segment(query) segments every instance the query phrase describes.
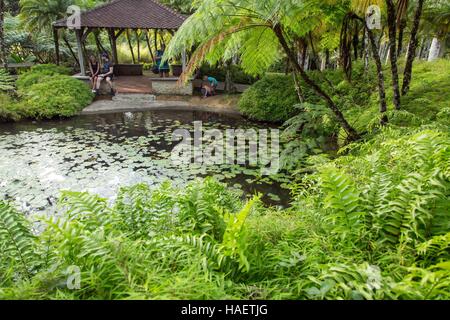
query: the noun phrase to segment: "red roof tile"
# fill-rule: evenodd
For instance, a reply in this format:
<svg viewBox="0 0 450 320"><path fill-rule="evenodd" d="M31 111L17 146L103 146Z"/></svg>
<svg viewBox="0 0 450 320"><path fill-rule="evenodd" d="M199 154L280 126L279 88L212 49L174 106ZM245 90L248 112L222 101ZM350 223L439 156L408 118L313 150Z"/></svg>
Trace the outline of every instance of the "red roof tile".
<svg viewBox="0 0 450 320"><path fill-rule="evenodd" d="M177 29L182 25L186 18L186 16L179 13L155 0L115 0L90 10L86 11L81 14L81 27L104 28L116 28L139 29ZM54 23L55 28L66 27L66 23L67 19L61 19Z"/></svg>

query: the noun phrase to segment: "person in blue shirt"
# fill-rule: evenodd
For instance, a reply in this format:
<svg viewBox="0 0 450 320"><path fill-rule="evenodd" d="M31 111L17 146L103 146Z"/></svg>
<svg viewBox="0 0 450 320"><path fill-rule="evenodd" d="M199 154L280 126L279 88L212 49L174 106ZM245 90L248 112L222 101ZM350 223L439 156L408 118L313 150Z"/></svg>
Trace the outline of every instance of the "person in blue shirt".
<svg viewBox="0 0 450 320"><path fill-rule="evenodd" d="M101 69L101 73L98 75L96 91L96 94L98 94L101 84L102 80L106 80L110 87L111 93L111 95L115 96L115 92L113 88L113 84L112 82L114 74L113 68L113 64L110 60L108 54L104 53L103 52L102 57L103 65Z"/></svg>
<svg viewBox="0 0 450 320"><path fill-rule="evenodd" d="M204 97L211 96L216 94L216 90L218 85L218 81L214 77L208 76L204 76L203 81L207 83L204 83L203 85Z"/></svg>
<svg viewBox="0 0 450 320"><path fill-rule="evenodd" d="M156 51L155 63L159 71L160 75L160 77L168 77L170 69L168 60L163 63L161 63L165 52L165 48L166 48L164 44L162 44L161 49Z"/></svg>

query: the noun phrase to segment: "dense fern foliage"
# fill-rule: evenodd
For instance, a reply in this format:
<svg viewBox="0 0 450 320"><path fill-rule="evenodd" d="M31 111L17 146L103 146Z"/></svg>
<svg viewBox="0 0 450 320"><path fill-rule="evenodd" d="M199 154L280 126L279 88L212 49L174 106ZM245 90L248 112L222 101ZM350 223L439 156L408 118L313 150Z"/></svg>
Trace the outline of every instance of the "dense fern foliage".
<svg viewBox="0 0 450 320"><path fill-rule="evenodd" d="M4 298L125 299L221 299L225 298L272 299L450 299L450 139L447 130L421 128L409 133L387 127L369 142L349 146L338 160L315 165L317 171L294 186L295 200L292 208L282 211L267 209L255 198L245 204L223 185L209 179L195 182L180 191L167 183L154 190L143 184L122 189L113 205L98 197L84 193L63 192L60 202L61 215L40 219L35 225L38 232L32 232L29 223L19 214L5 203L0 206L1 285L0 296ZM80 289L67 288L67 280L74 267L80 270Z"/></svg>

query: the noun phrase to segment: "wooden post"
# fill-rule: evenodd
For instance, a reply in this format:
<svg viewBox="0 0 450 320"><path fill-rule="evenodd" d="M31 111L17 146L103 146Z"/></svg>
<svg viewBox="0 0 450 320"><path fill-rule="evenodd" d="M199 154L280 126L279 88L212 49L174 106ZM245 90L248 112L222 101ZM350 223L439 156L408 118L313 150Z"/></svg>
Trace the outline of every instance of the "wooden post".
<svg viewBox="0 0 450 320"><path fill-rule="evenodd" d="M82 42L82 34L83 30L79 30L77 29L75 30L76 34L77 46L78 52L78 56L80 67L81 75L84 76L86 75L86 71L84 58Z"/></svg>
<svg viewBox="0 0 450 320"><path fill-rule="evenodd" d="M182 54L182 69L183 73L184 73L186 69L187 59L186 50L184 47Z"/></svg>
<svg viewBox="0 0 450 320"><path fill-rule="evenodd" d="M135 29L135 34L137 42L137 61L139 65L141 63L141 59L140 44L140 31L137 29Z"/></svg>
<svg viewBox="0 0 450 320"><path fill-rule="evenodd" d="M114 29L108 29L108 33L110 41L112 53L112 57L114 64L118 64L118 60L117 49L116 40L117 38L115 34Z"/></svg>
<svg viewBox="0 0 450 320"><path fill-rule="evenodd" d="M53 28L53 32L55 48L55 60L57 65L60 65L60 55L59 40L58 29L54 27Z"/></svg>
<svg viewBox="0 0 450 320"><path fill-rule="evenodd" d="M149 52L153 63L154 59L155 60L153 52L151 46L148 34L149 32L149 30L146 30L145 32L147 47L148 45Z"/></svg>
<svg viewBox="0 0 450 320"><path fill-rule="evenodd" d="M155 52L159 51L158 50L158 45L157 41L158 29L155 29L154 32L154 38Z"/></svg>

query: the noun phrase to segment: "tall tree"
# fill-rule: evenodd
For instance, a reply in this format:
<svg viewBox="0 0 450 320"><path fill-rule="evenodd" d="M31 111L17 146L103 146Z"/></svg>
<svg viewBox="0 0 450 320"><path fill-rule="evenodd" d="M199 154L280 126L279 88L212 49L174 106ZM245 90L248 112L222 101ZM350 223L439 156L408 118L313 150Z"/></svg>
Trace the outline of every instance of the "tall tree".
<svg viewBox="0 0 450 320"><path fill-rule="evenodd" d="M2 61L2 65L6 70L7 68L7 58L6 47L4 31L4 20L5 6L5 2L4 0L0 0L0 60Z"/></svg>
<svg viewBox="0 0 450 320"><path fill-rule="evenodd" d="M359 20L363 25L370 42L372 50L372 54L374 59L377 70L378 87L379 97L379 104L380 120L380 124L383 125L387 123L388 119L386 114L387 108L385 88L385 79L383 71L381 59L379 54L379 50L375 36L371 28L367 24L367 20L360 17L354 13L350 13L349 16L353 19Z"/></svg>
<svg viewBox="0 0 450 320"><path fill-rule="evenodd" d="M397 55L400 56L403 50L403 43L404 31L407 25L407 16L408 12L409 0L401 0L397 1L397 16L398 36L398 40Z"/></svg>
<svg viewBox="0 0 450 320"><path fill-rule="evenodd" d="M400 109L400 99L401 99L400 95L399 78L398 71L397 56L396 27L396 8L394 4L393 0L386 0L387 14L387 18L389 38L389 57L391 64L392 81L393 93L393 103L396 110Z"/></svg>
<svg viewBox="0 0 450 320"><path fill-rule="evenodd" d="M221 60L225 61L236 54L240 55L243 68L250 74L261 74L275 62L280 59L280 47L289 59L294 69L325 103L333 113L339 123L346 132L349 140L359 139L358 133L348 122L339 107L329 94L306 73L303 66L298 61L298 57L293 48L295 38L307 35L310 31L314 31L325 23L326 12L332 11L329 3L310 0L301 3L289 1L267 0L262 2L258 0L208 0L200 3L197 11L191 15L174 37L166 51L165 59L176 57L186 48L197 47L192 55L185 72L183 78L192 73L205 61L215 63ZM325 11L324 6L328 6Z"/></svg>
<svg viewBox="0 0 450 320"><path fill-rule="evenodd" d="M431 2L426 11L425 17L429 24L429 28L431 32L433 37L431 45L429 50L428 61L432 61L440 57L443 52L445 52L445 46L446 42L449 38L450 30L450 2L446 0L436 0Z"/></svg>
<svg viewBox="0 0 450 320"><path fill-rule="evenodd" d="M408 52L405 66L404 73L402 88L402 95L406 95L409 90L410 83L412 76L412 68L416 53L416 49L418 42L418 34L423 7L425 0L418 0L418 2L414 17L413 25L412 26L411 35L408 47Z"/></svg>

